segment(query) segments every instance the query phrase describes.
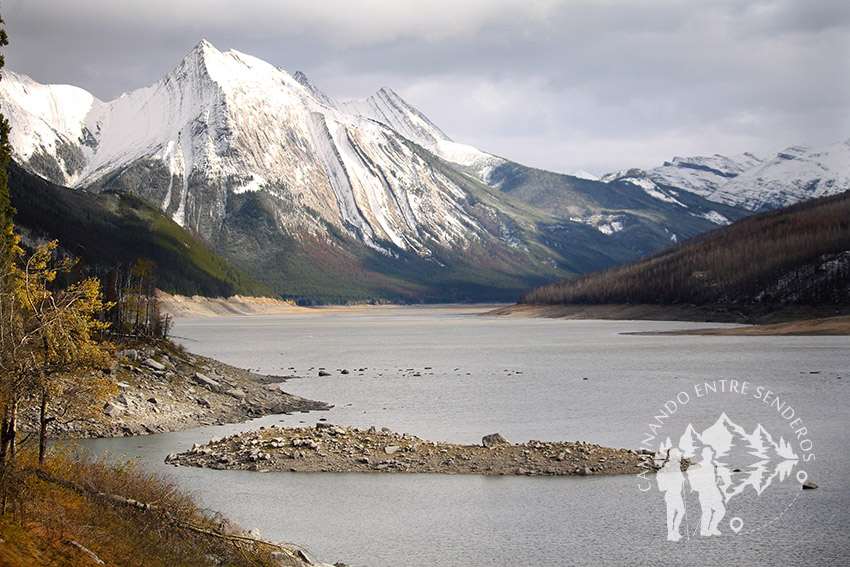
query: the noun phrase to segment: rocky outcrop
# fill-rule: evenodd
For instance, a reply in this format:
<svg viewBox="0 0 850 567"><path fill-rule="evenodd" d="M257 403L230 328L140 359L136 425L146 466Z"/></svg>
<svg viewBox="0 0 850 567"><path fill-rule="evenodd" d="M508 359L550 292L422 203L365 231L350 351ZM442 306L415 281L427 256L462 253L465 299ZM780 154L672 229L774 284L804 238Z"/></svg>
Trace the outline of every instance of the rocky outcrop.
<svg viewBox="0 0 850 567"><path fill-rule="evenodd" d="M265 415L326 410L330 408L327 404L306 399L283 392L278 385L285 378L257 374L230 366L212 359L190 354L169 342L161 342L156 345L139 345L135 348L126 348L115 353L111 374L118 392L106 401L97 417L65 424L55 423L50 433L54 438L113 437L175 431L210 425L240 422ZM25 427L35 427L37 416L27 414Z"/></svg>
<svg viewBox="0 0 850 567"><path fill-rule="evenodd" d="M216 439L180 454L170 454L165 461L169 464L217 469L238 469L262 471L321 472L394 472L501 475L569 475L634 474L654 468L652 453L625 449L613 449L582 442L573 443L532 441L522 444L512 444L496 433L503 440L488 447L480 445L461 445L426 441L406 433L400 434L388 430L352 428L321 422L314 427L285 428L276 426Z"/></svg>

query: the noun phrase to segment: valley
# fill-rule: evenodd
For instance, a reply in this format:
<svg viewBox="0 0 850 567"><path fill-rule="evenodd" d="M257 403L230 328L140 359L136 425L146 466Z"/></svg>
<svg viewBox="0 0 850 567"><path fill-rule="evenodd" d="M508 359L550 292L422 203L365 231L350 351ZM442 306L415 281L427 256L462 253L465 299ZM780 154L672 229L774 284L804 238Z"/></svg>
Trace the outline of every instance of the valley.
<svg viewBox="0 0 850 567"><path fill-rule="evenodd" d="M13 159L27 171L59 185L91 193L131 193L152 204L237 269L275 295L301 303L493 301L511 301L529 287L626 262L749 214L746 210L706 200L695 193L663 187L649 190L630 178L597 181L532 169L451 140L432 122L388 88L361 102L335 102L301 73L290 74L259 59L235 51L221 52L203 40L163 80L106 103L75 87L40 84L9 71L0 84L0 103L12 126ZM38 222L30 217L27 228L38 231ZM72 251L77 242L62 242Z"/></svg>

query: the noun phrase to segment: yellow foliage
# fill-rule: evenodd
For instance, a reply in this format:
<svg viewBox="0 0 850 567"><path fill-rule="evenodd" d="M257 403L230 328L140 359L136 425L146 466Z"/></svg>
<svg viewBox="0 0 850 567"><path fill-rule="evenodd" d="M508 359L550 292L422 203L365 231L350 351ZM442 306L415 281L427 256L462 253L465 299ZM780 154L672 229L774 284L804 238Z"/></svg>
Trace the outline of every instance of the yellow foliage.
<svg viewBox="0 0 850 567"><path fill-rule="evenodd" d="M74 262L53 259L58 242L52 241L37 248L26 258L18 248L19 263L8 266L8 273L4 274L0 326L2 345L0 349L0 401L4 401L4 421L13 420L20 404L35 403L40 407L40 444L43 451L47 425L54 420L92 416L96 410L115 390L114 384L98 370L108 368L111 361L106 345L98 340L109 324L97 320L105 308L98 279L90 278L60 289L56 285L57 273L70 271Z"/></svg>

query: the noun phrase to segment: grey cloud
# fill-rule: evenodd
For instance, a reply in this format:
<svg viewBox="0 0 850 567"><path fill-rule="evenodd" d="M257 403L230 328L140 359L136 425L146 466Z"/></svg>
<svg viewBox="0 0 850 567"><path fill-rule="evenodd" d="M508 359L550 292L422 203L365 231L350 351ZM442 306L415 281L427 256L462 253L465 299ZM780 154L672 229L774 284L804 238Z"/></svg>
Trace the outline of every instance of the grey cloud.
<svg viewBox="0 0 850 567"><path fill-rule="evenodd" d="M202 37L223 50L235 48L293 72L301 69L334 98L362 98L387 85L417 106L455 139L535 166L564 171L579 168L603 171L634 165L649 167L679 153L733 153L795 143L828 143L850 137L850 4L843 0L799 0L690 2L682 0L616 1L502 0L359 2L355 0L317 0L312 2L153 0L144 3L86 0L73 2L8 0L1 9L12 41L6 50L8 68L29 74L41 82L66 82L86 88L105 100L153 82L173 68Z"/></svg>

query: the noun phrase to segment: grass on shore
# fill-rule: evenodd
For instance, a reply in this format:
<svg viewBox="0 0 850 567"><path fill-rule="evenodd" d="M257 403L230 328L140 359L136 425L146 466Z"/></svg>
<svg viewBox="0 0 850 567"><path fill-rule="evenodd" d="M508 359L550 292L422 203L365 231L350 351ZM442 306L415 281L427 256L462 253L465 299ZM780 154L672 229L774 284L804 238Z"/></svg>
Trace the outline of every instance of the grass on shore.
<svg viewBox="0 0 850 567"><path fill-rule="evenodd" d="M134 567L162 567L215 565L241 567L301 566L307 564L298 550L223 532L221 526L223 519L199 508L192 498L162 476L148 473L136 467L134 461L84 458L72 451L52 454L40 468L30 452L20 453L15 462L0 473L0 567L31 565L78 567L99 564Z"/></svg>

